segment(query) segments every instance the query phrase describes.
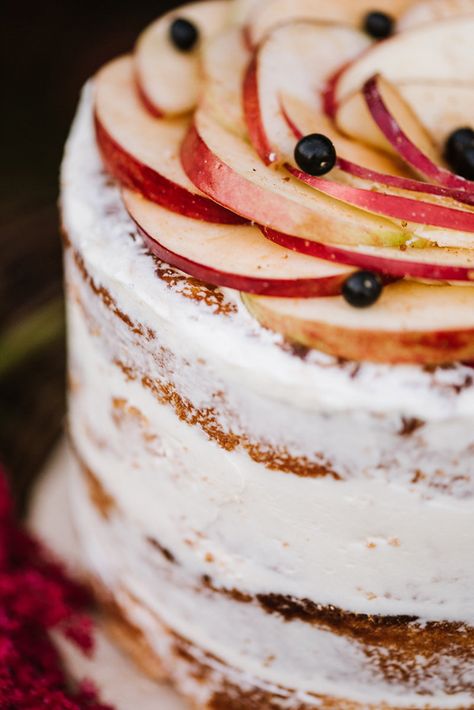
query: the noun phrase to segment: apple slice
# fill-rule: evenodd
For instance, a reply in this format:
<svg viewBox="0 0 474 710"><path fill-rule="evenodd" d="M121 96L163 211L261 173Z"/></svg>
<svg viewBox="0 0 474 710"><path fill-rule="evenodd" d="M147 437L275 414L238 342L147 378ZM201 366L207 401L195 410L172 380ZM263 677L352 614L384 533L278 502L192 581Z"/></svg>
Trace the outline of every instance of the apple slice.
<svg viewBox="0 0 474 710"><path fill-rule="evenodd" d="M376 73L380 73L389 80L396 83L408 81L438 82L449 83L463 82L470 83L474 82L474 53L472 49L472 38L474 34L474 17L461 17L424 25L411 31L398 34L374 45L362 56L358 58L340 74L335 90L335 98L338 104L346 97L361 89L364 83Z"/></svg>
<svg viewBox="0 0 474 710"><path fill-rule="evenodd" d="M421 123L393 85L378 74L365 83L363 90L364 97L369 111L375 124L394 149L413 169L426 178L444 186L456 189L462 189L474 194L474 183L450 172L440 162L438 152Z"/></svg>
<svg viewBox="0 0 474 710"><path fill-rule="evenodd" d="M246 73L243 89L244 110L248 132L252 143L264 162L268 164L285 160L293 154L295 142L281 109L281 95L299 101L318 114L322 114L322 93L329 78L339 66L360 53L370 45L370 41L366 35L349 27L313 22L294 22L274 30L255 53Z"/></svg>
<svg viewBox="0 0 474 710"><path fill-rule="evenodd" d="M369 12L375 9L387 12L396 17L407 8L413 0L377 0L374 7L374 0L332 0L261 0L248 18L246 32L251 46L257 46L265 36L281 24L296 21L317 21L334 22L353 25L358 28L362 27L364 16Z"/></svg>
<svg viewBox="0 0 474 710"><path fill-rule="evenodd" d="M474 283L474 251L469 249L443 248L438 247L418 249L409 248L401 249L362 246L346 248L336 245L324 244L299 238L270 229L261 227L262 233L273 242L288 249L314 257L373 271L389 276L401 278L407 277L413 279L429 281L461 282Z"/></svg>
<svg viewBox="0 0 474 710"><path fill-rule="evenodd" d="M361 188L334 179L312 176L289 164L285 167L295 177L316 190L343 202L375 214L399 220L406 225L416 234L417 225L428 225L434 227L439 227L449 230L444 239L451 239L452 247L460 246L457 232L461 232L461 241L463 245L470 239L474 249L474 212L467 209L458 209L454 206L448 206L432 201L422 200L419 194L415 199L399 194L387 187L384 192Z"/></svg>
<svg viewBox="0 0 474 710"><path fill-rule="evenodd" d="M194 108L199 98L201 83L199 50L186 51L181 51L174 46L169 37L170 26L175 18L182 18L191 21L198 29L202 41L217 34L224 29L229 21L229 3L225 0L210 0L203 2L193 2L162 16L148 27L139 37L134 54L136 74L141 96L148 110L156 116L185 114Z"/></svg>
<svg viewBox="0 0 474 710"><path fill-rule="evenodd" d="M207 111L210 111L221 124L243 136L247 135L241 97L243 79L250 57L250 53L246 47L240 28L232 28L209 41L202 49L202 69L204 81L201 103Z"/></svg>
<svg viewBox="0 0 474 710"><path fill-rule="evenodd" d="M227 224L241 223L242 219L223 208L198 191L183 171L179 158L180 147L190 122L187 118L167 119L157 119L150 116L137 98L134 87L132 59L127 56L115 60L105 66L95 78L95 111L97 140L106 166L110 173L126 186L139 191L147 198L168 208L196 219Z"/></svg>
<svg viewBox="0 0 474 710"><path fill-rule="evenodd" d="M309 347L316 348L336 357L352 360L396 364L408 363L429 364L442 364L472 359L474 355L474 289L459 286L427 285L414 282L400 281L385 288L379 301L368 309L359 310L348 305L342 297L314 299L272 299L260 296L244 295L243 300L250 313L264 326L281 333L284 337Z"/></svg>
<svg viewBox="0 0 474 710"><path fill-rule="evenodd" d="M198 109L195 115L193 125L184 141L181 153L182 163L187 174L197 187L219 203L237 213L257 223L310 239L332 242L383 245L400 245L413 237L410 231L402 229L382 218L372 216L343 204L311 189L280 169L270 169L264 166L252 148L246 141L222 126L208 113Z"/></svg>
<svg viewBox="0 0 474 710"><path fill-rule="evenodd" d="M421 25L453 17L469 15L474 15L474 0L422 0L409 7L400 17L397 23L397 29L399 32L413 29Z"/></svg>
<svg viewBox="0 0 474 710"><path fill-rule="evenodd" d="M307 297L338 295L345 280L355 270L349 267L313 258L287 250L264 238L257 227L205 224L174 213L148 201L136 192L124 191L123 196L125 205L131 217L137 225L151 252L171 265L200 280L216 285L247 292L272 296Z"/></svg>
<svg viewBox="0 0 474 710"><path fill-rule="evenodd" d="M474 127L474 84L447 84L431 83L425 84L418 82L406 82L398 85L398 89L404 99L408 103L437 145L442 153L443 152L446 141L453 131L461 127L469 126Z"/></svg>

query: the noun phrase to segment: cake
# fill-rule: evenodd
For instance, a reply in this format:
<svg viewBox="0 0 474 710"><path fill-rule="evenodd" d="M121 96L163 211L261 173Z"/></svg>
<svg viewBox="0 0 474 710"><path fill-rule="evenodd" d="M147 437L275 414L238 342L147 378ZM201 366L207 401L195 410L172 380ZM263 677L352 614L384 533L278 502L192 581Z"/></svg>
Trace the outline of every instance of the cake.
<svg viewBox="0 0 474 710"><path fill-rule="evenodd" d="M142 33L132 54L110 61L85 87L63 160L61 201L65 252L69 358L70 509L85 569L113 637L151 678L167 678L196 708L215 710L333 710L466 709L474 707L474 256L474 53L474 2L458 0L378 0L377 13L367 0L215 0L188 5L160 18Z"/></svg>

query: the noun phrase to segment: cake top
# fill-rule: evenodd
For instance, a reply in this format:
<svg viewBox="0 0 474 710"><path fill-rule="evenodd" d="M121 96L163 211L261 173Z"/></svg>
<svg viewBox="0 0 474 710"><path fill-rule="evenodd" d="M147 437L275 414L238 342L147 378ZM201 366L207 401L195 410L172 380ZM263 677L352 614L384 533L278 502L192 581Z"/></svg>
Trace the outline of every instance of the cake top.
<svg viewBox="0 0 474 710"><path fill-rule="evenodd" d="M348 360L398 364L441 365L474 359L474 60L470 45L474 24L474 0L380 0L375 11L372 2L347 0L213 0L186 5L156 20L140 35L133 54L114 60L100 71L95 82L95 121L97 141L107 170L122 184L122 200L152 254L201 281L239 291L247 310L264 326L281 334L290 342Z"/></svg>

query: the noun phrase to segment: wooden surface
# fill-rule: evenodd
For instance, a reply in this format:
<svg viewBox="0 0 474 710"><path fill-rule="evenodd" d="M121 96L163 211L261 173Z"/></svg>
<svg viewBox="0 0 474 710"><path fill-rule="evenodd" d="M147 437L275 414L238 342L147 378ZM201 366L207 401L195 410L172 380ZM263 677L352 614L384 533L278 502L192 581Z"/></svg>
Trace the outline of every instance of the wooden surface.
<svg viewBox="0 0 474 710"><path fill-rule="evenodd" d="M5 0L2 4L0 31L0 64L2 68L2 109L0 113L2 144L0 167L0 457L11 470L17 497L23 502L32 480L61 430L64 414L64 347L60 324L61 274L61 253L58 233L57 200L58 170L63 146L74 111L81 85L106 60L131 49L139 31L157 15L179 3L117 0L72 2L46 0L40 3L22 3ZM20 359L17 365L1 369L2 357L6 357L5 337L25 349L25 338L19 337L18 330L26 322L32 329L30 355ZM33 328L29 321L39 310L42 319Z"/></svg>

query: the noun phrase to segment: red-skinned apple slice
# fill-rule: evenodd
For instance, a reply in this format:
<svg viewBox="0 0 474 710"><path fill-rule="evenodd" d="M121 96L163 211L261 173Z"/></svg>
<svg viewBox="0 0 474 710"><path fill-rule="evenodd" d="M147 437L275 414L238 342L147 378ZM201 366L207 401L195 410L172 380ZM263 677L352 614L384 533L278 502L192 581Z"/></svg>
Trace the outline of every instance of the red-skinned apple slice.
<svg viewBox="0 0 474 710"><path fill-rule="evenodd" d="M362 27L364 16L375 8L373 0L265 0L261 0L250 14L247 21L246 32L251 46L257 46L265 36L281 24L296 21L321 21L348 24L358 28ZM376 4L377 10L388 12L393 16L397 16L409 6L412 0L378 0Z"/></svg>
<svg viewBox="0 0 474 710"><path fill-rule="evenodd" d="M403 244L414 237L410 231L401 229L387 220L364 213L314 191L297 180L281 169L265 167L252 148L246 141L222 126L208 113L198 109L195 115L193 125L184 141L181 153L183 166L187 174L197 187L224 206L254 222L300 236L321 241L391 246Z"/></svg>
<svg viewBox="0 0 474 710"><path fill-rule="evenodd" d="M450 188L464 190L474 194L474 183L450 172L440 162L438 153L425 129L411 109L394 86L380 75L375 75L364 84L363 93L368 109L375 124L393 148L415 171L434 182Z"/></svg>
<svg viewBox="0 0 474 710"><path fill-rule="evenodd" d="M204 84L201 102L216 118L223 125L243 136L247 134L241 98L242 83L250 57L250 53L246 47L240 28L231 28L210 41L202 48L202 69L204 80Z"/></svg>
<svg viewBox="0 0 474 710"><path fill-rule="evenodd" d="M185 52L181 51L174 46L169 37L170 26L176 17L188 19L198 28L201 42L222 31L229 21L229 3L224 0L210 0L203 2L192 2L162 16L148 27L140 36L136 45L134 57L137 81L140 89L140 94L148 110L157 116L176 115L187 113L194 108L199 98L201 82L199 50Z"/></svg>
<svg viewBox="0 0 474 710"><path fill-rule="evenodd" d="M329 78L341 64L346 62L366 49L371 44L366 34L349 27L315 22L295 22L275 29L255 53L246 73L243 88L243 101L247 128L252 144L266 164L283 161L293 154L295 142L281 109L281 95L286 96L305 105L316 114L322 114L322 93Z"/></svg>
<svg viewBox="0 0 474 710"><path fill-rule="evenodd" d="M243 300L249 311L264 326L281 333L286 338L312 348L316 348L334 356L351 360L396 364L408 363L429 364L441 364L473 359L474 355L474 289L461 286L429 285L406 281L400 281L385 288L379 301L369 308L361 310L352 307L341 297L314 299L272 299L260 296L244 295Z"/></svg>
<svg viewBox="0 0 474 710"><path fill-rule="evenodd" d="M397 25L397 29L399 32L413 29L427 23L438 21L453 17L470 15L474 14L474 0L422 0L410 6L399 18Z"/></svg>
<svg viewBox="0 0 474 710"><path fill-rule="evenodd" d="M123 191L124 203L131 217L137 225L151 252L173 266L202 281L251 293L302 298L335 295L339 293L345 280L354 270L349 267L309 257L289 251L264 238L257 227L205 224L171 212L146 200L137 193Z"/></svg>
<svg viewBox="0 0 474 710"><path fill-rule="evenodd" d="M168 208L196 219L227 224L241 223L242 219L221 207L199 192L183 171L179 158L179 150L189 124L189 119L157 119L150 116L140 103L134 88L132 60L128 57L122 57L106 65L97 76L95 84L95 110L97 139L107 170L126 186L139 191L147 198Z"/></svg>
<svg viewBox="0 0 474 710"><path fill-rule="evenodd" d="M335 97L338 104L346 97L361 89L364 83L374 74L379 73L392 82L414 81L453 83L459 82L474 83L474 52L472 52L472 38L474 34L474 17L469 16L445 20L424 25L416 29L398 34L382 42L375 44L362 56L358 58L342 72L337 82Z"/></svg>
<svg viewBox="0 0 474 710"><path fill-rule="evenodd" d="M408 278L427 281L462 282L474 283L474 252L468 249L432 248L415 249L411 248L400 249L377 247L352 247L348 248L306 240L262 227L262 233L269 239L282 247L318 258L349 265L362 269L366 269L397 278Z"/></svg>
<svg viewBox="0 0 474 710"><path fill-rule="evenodd" d="M373 213L400 220L408 224L415 234L419 224L434 227L439 227L449 230L444 236L446 240L452 239L452 246L456 247L461 245L457 242L458 232L462 232L462 245L466 244L468 239L472 240L472 246L474 250L474 211L469 211L422 200L421 195L417 195L415 199L397 194L389 193L390 188L386 188L386 192L380 192L373 189L365 189L332 179L312 176L289 164L285 167L293 176L325 194L343 202Z"/></svg>

